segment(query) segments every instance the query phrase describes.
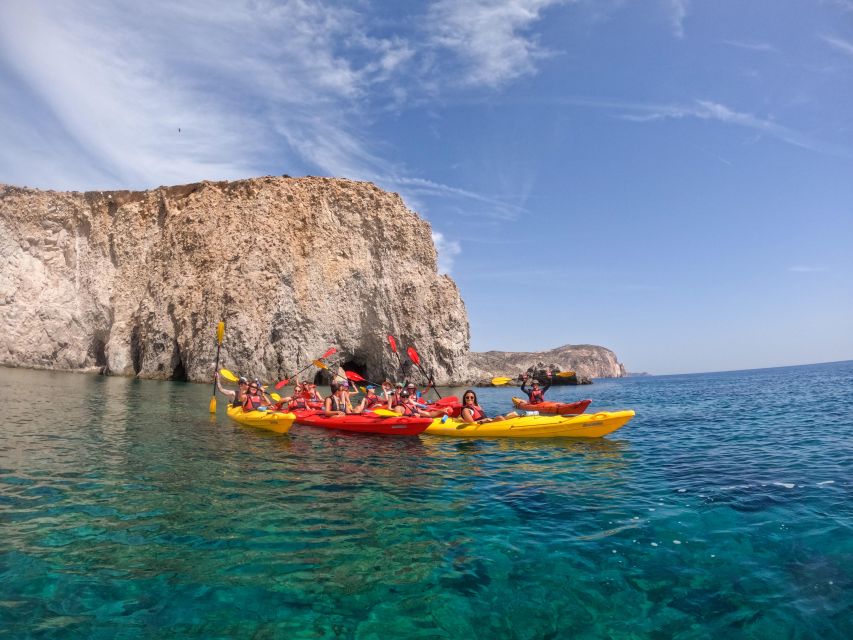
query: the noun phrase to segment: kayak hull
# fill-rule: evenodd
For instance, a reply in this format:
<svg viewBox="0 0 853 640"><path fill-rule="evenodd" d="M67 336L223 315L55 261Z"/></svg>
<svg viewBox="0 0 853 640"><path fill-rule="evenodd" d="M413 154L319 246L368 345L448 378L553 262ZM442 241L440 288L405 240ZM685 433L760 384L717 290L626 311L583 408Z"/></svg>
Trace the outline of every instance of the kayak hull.
<svg viewBox="0 0 853 640"><path fill-rule="evenodd" d="M543 415L525 416L481 424L463 422L455 420L448 420L443 423L436 418L426 431L429 435L475 438L486 437L535 438L571 437L576 438L599 438L615 431L631 420L636 413L632 410L626 410L571 416L547 416Z"/></svg>
<svg viewBox="0 0 853 640"><path fill-rule="evenodd" d="M267 411L252 411L246 412L240 407L227 406L227 415L236 422L243 425L264 429L278 433L288 433L293 424L296 417L293 413L286 413Z"/></svg>
<svg viewBox="0 0 853 640"><path fill-rule="evenodd" d="M572 403L563 403L544 401L536 404L532 404L520 398L513 397L512 402L516 408L525 410L536 411L541 414L568 415L572 415L583 414L591 403L591 399L587 399Z"/></svg>
<svg viewBox="0 0 853 640"><path fill-rule="evenodd" d="M386 435L413 436L424 432L433 420L432 418L410 417L384 417L367 414L356 414L327 417L322 412L306 411L297 411L295 418L297 423L301 425L356 432Z"/></svg>

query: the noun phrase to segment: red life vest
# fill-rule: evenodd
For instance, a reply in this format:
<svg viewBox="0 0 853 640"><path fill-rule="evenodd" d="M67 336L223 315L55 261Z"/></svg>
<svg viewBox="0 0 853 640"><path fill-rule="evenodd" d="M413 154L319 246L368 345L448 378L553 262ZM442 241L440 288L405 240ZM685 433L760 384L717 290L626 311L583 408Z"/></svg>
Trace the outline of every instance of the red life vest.
<svg viewBox="0 0 853 640"><path fill-rule="evenodd" d="M289 403L288 408L292 410L296 410L307 409L307 400L301 397L293 400Z"/></svg>
<svg viewBox="0 0 853 640"><path fill-rule="evenodd" d="M365 396L365 408L370 409L377 405L381 404L380 398L374 395L375 396Z"/></svg>
<svg viewBox="0 0 853 640"><path fill-rule="evenodd" d="M463 410L467 407L471 413L472 420L476 422L486 417L485 412L477 405L472 406L468 405L464 405Z"/></svg>
<svg viewBox="0 0 853 640"><path fill-rule="evenodd" d="M544 401L544 391L541 389L532 389L528 393L529 399L529 403L536 404Z"/></svg>
<svg viewBox="0 0 853 640"><path fill-rule="evenodd" d="M246 394L243 404L244 411L249 411L256 410L262 403L262 399L259 395L248 393L250 394Z"/></svg>

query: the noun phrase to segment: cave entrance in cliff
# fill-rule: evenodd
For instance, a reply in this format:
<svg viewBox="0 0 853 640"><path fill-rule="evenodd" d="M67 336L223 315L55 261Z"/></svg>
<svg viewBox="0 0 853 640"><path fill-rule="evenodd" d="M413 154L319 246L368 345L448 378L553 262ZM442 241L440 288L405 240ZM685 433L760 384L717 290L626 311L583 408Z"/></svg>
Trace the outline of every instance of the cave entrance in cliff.
<svg viewBox="0 0 853 640"><path fill-rule="evenodd" d="M365 363L356 358L355 358L341 362L341 367L348 372L353 372L364 378L368 378L367 369Z"/></svg>

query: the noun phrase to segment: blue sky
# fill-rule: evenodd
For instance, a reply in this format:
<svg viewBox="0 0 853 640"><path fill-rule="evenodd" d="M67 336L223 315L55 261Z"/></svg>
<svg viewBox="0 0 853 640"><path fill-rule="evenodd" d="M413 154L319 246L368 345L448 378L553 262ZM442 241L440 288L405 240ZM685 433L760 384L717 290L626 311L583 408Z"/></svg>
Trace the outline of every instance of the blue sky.
<svg viewBox="0 0 853 640"><path fill-rule="evenodd" d="M853 358L853 0L649 0L353 2L37 2L3 0L0 14L0 182L54 189L144 188L202 180L269 175L326 175L369 180L400 194L433 225L441 266L458 282L470 316L473 349L538 350L574 342L610 346L630 370L671 373L772 366Z"/></svg>

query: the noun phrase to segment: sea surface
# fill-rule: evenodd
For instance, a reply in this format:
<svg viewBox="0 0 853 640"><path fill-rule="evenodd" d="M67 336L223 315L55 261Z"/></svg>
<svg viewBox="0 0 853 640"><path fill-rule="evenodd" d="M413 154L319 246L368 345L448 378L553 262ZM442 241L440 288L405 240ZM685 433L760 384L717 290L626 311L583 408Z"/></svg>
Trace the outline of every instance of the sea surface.
<svg viewBox="0 0 853 640"><path fill-rule="evenodd" d="M235 425L224 415L224 398L213 421L207 410L211 386L0 368L0 638L524 638L853 638L853 362L820 365L698 375L598 380L592 386L552 388L546 397L556 400L594 399L591 410L635 408L636 419L603 440L469 440L364 436L295 426L287 436ZM509 411L512 388L476 390L488 412Z"/></svg>

